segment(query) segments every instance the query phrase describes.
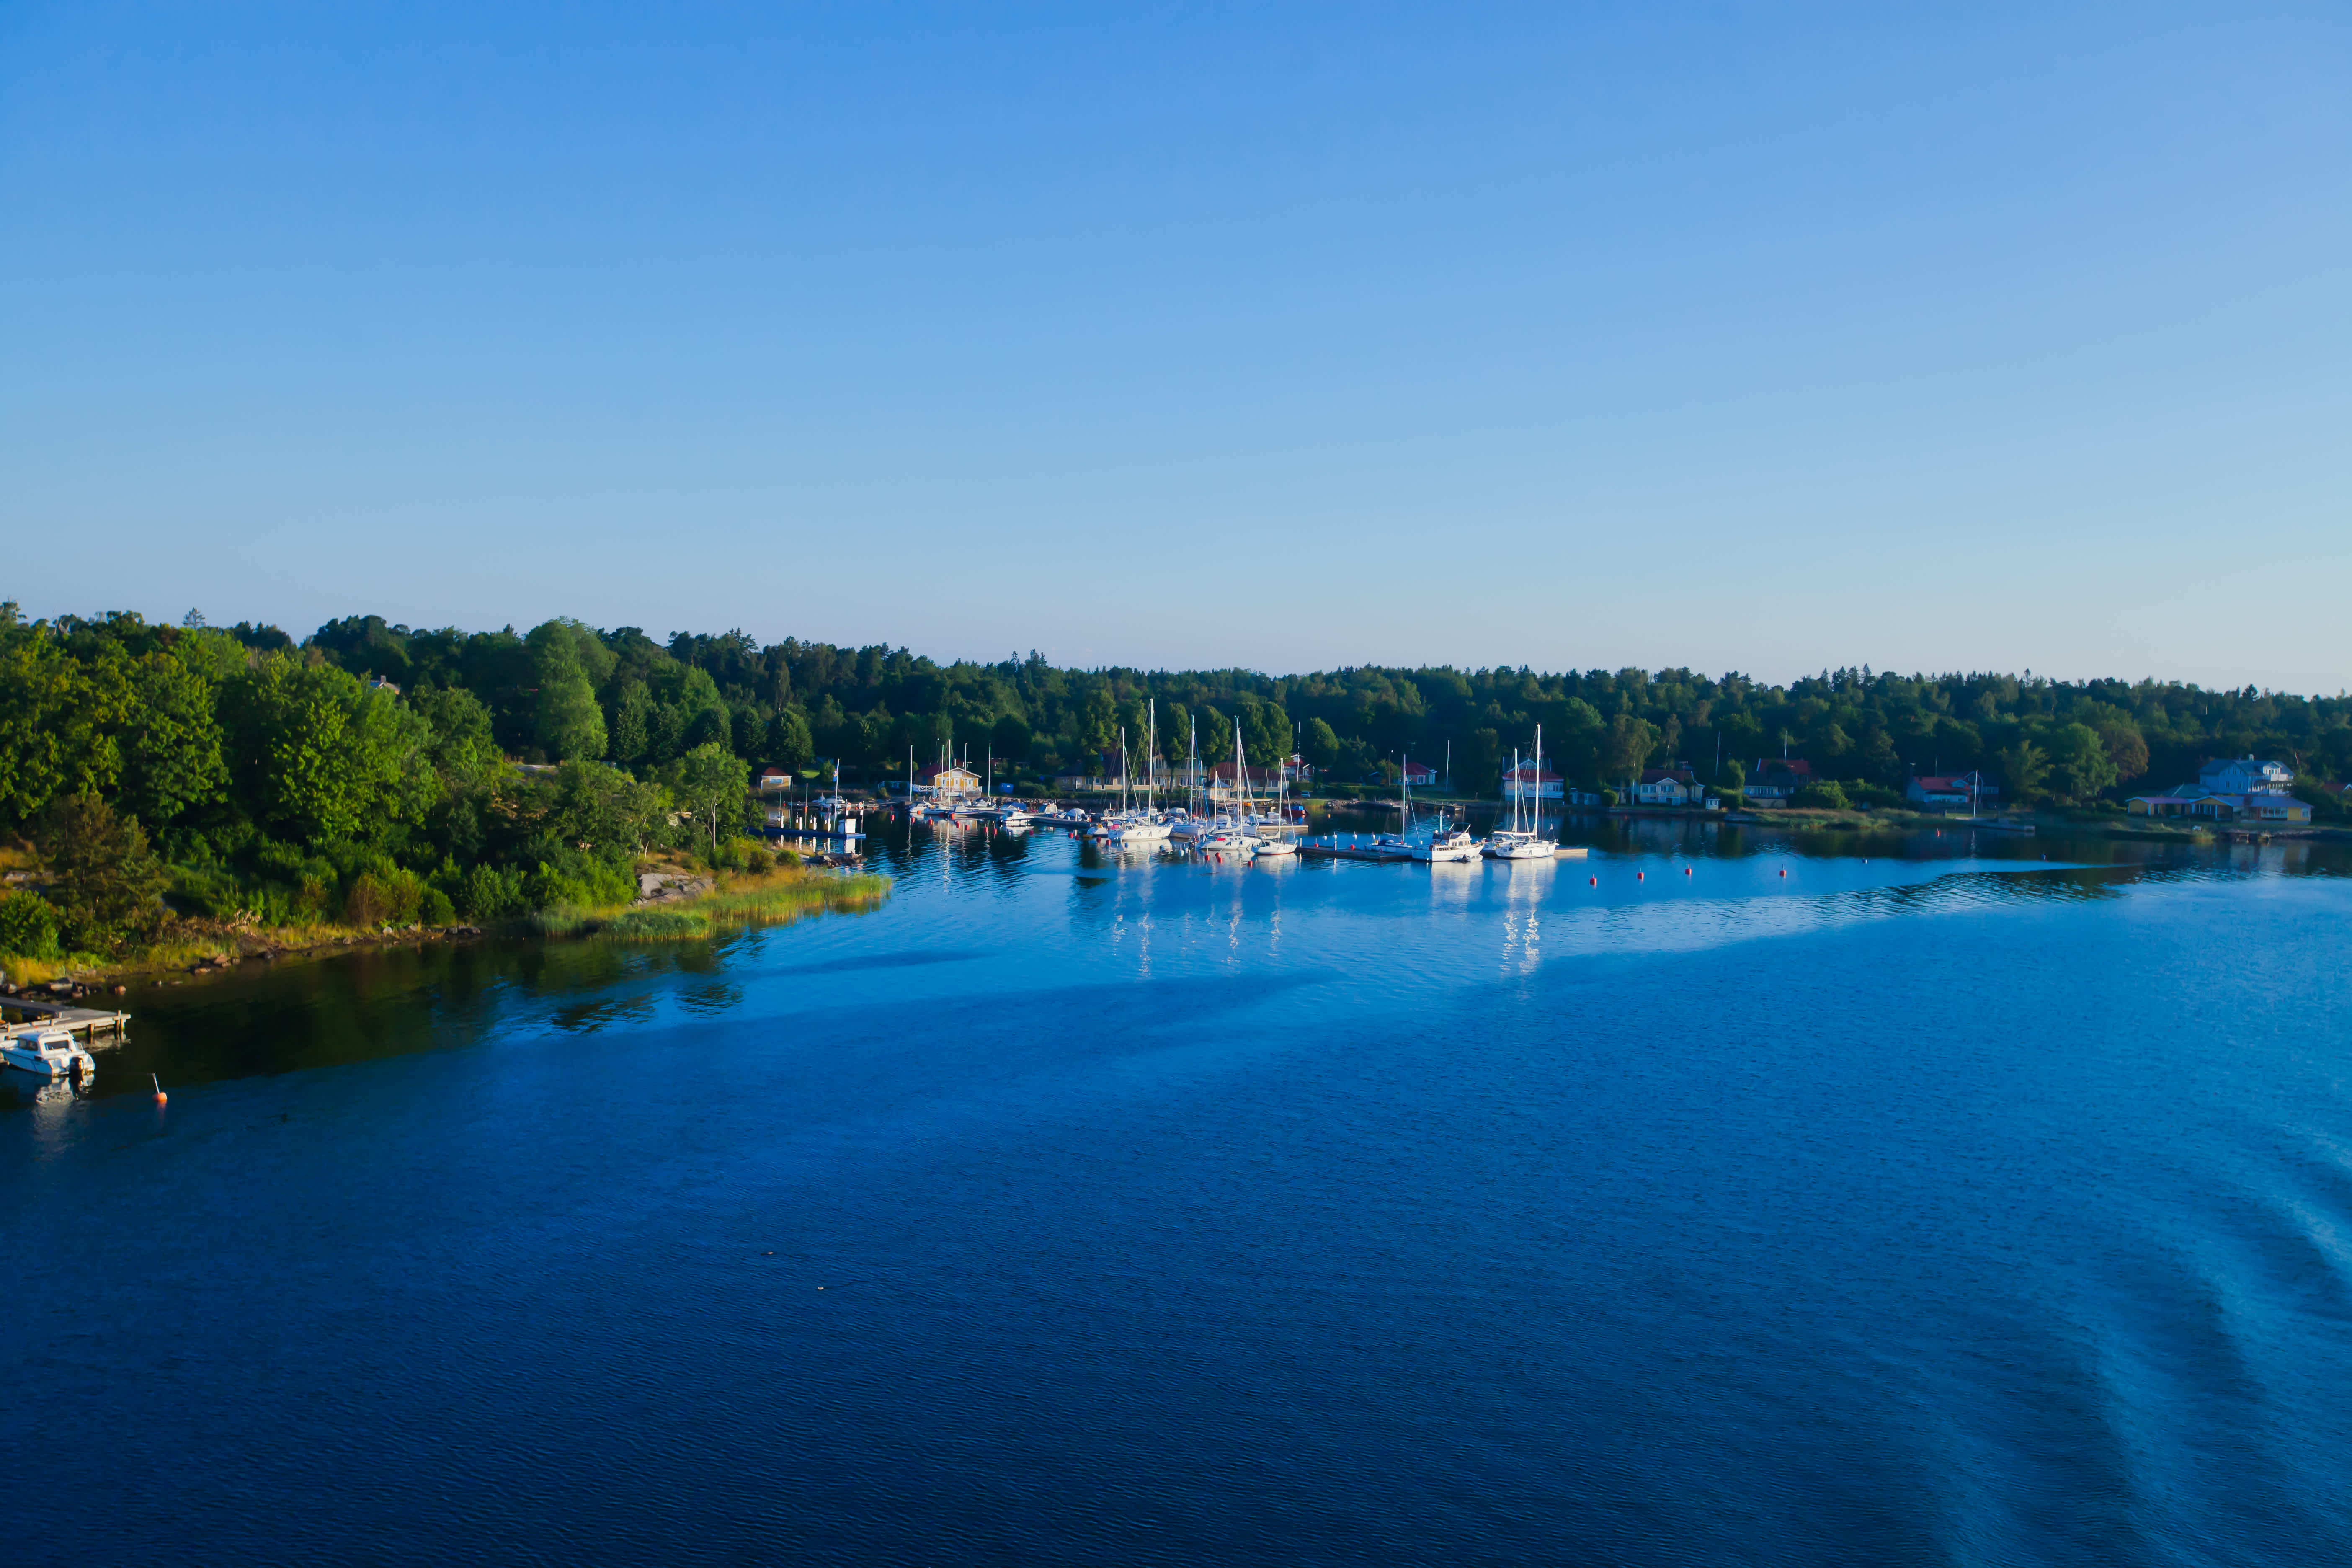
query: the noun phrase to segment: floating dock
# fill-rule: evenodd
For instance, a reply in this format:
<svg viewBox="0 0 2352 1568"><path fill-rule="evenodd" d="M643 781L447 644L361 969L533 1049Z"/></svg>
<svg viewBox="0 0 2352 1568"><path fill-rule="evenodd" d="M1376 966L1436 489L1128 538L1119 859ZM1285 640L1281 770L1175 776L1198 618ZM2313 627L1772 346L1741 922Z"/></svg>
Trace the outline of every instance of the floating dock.
<svg viewBox="0 0 2352 1568"><path fill-rule="evenodd" d="M11 1026L37 1026L42 1029L62 1029L79 1037L93 1046L100 1033L119 1037L131 1016L123 1012L82 1007L23 994L0 996L0 1019Z"/></svg>

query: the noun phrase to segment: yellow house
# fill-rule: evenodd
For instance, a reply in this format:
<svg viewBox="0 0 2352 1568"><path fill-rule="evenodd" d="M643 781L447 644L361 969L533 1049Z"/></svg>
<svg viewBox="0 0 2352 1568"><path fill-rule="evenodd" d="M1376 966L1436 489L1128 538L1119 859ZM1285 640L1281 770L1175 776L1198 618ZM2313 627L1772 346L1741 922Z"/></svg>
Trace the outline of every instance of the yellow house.
<svg viewBox="0 0 2352 1568"><path fill-rule="evenodd" d="M964 767L951 766L927 771L925 778L934 798L955 798L980 795L982 791L982 781L977 773Z"/></svg>

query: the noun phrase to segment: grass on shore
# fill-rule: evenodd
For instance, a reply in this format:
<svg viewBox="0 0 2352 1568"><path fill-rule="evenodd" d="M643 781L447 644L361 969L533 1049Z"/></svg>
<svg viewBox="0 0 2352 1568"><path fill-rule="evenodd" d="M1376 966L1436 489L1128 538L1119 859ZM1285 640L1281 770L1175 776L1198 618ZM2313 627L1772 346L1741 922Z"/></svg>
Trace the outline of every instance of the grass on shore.
<svg viewBox="0 0 2352 1568"><path fill-rule="evenodd" d="M693 940L709 937L727 928L785 923L820 910L872 909L890 891L891 879L876 874L835 876L788 870L736 878L704 894L672 901L586 909L568 907L542 910L525 919L521 928L543 936L603 936L633 941Z"/></svg>

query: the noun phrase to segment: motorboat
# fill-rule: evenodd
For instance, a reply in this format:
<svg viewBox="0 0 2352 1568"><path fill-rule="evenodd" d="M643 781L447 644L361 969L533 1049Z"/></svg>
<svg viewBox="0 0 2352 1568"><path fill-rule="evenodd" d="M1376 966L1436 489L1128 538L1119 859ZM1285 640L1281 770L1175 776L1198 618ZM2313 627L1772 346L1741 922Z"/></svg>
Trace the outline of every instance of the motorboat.
<svg viewBox="0 0 2352 1568"><path fill-rule="evenodd" d="M1014 803L1007 802L996 814L996 819L1001 826L1009 828L1028 828L1038 821L1037 814Z"/></svg>
<svg viewBox="0 0 2352 1568"><path fill-rule="evenodd" d="M53 1029L33 1033L10 1035L0 1040L0 1058L8 1066L51 1079L95 1074L95 1060L66 1029Z"/></svg>
<svg viewBox="0 0 2352 1568"><path fill-rule="evenodd" d="M1195 847L1204 854L1255 856L1265 840L1255 835L1237 827L1230 826L1214 831L1196 841Z"/></svg>
<svg viewBox="0 0 2352 1568"><path fill-rule="evenodd" d="M1171 837L1171 826L1165 822L1143 816L1134 816L1110 826L1110 831L1097 835L1108 843L1120 847L1163 842Z"/></svg>
<svg viewBox="0 0 2352 1568"><path fill-rule="evenodd" d="M1474 862L1481 857L1479 841L1465 830L1456 828L1447 832L1433 830L1425 837L1413 841L1412 858L1425 863Z"/></svg>
<svg viewBox="0 0 2352 1568"><path fill-rule="evenodd" d="M1288 836L1278 833L1260 837L1254 852L1256 858L1274 858L1296 856L1298 852L1297 844Z"/></svg>

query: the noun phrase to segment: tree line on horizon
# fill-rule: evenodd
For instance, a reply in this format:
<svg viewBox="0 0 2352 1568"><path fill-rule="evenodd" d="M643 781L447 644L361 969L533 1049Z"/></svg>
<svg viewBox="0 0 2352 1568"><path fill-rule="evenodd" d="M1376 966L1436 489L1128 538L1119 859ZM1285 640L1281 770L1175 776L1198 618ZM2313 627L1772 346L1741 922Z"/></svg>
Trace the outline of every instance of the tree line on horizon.
<svg viewBox="0 0 2352 1568"><path fill-rule="evenodd" d="M1162 757L1228 757L1236 726L1254 766L1296 752L1339 782L1391 780L1403 757L1450 767L1457 794L1493 795L1512 750L1528 752L1541 723L1547 764L1575 784L1620 786L1648 766L1687 762L1708 782L1736 792L1759 759L1800 756L1845 799L1893 802L1909 774L1980 770L2018 803L2084 805L2189 778L2208 757L2260 754L2289 763L2305 795L2335 812L2332 786L2352 773L2352 700L2171 683L1838 669L1783 684L1689 671L1352 667L1307 674L1055 668L1039 655L943 664L901 648L677 632L665 638L556 618L522 633L410 628L371 615L331 621L300 640L270 625L153 625L129 612L32 621L0 605L0 835L31 837L48 862L120 860L136 837L129 882L47 915L65 944L104 945L168 884L174 903L204 913L242 910L267 919L496 918L552 904L614 901L639 854L699 841L714 856L729 854L751 768L840 763L850 782L877 783L950 749L1036 774L1095 771L1121 739L1139 753L1150 704ZM8 921L44 919L14 897L0 905L0 952L20 952Z"/></svg>

